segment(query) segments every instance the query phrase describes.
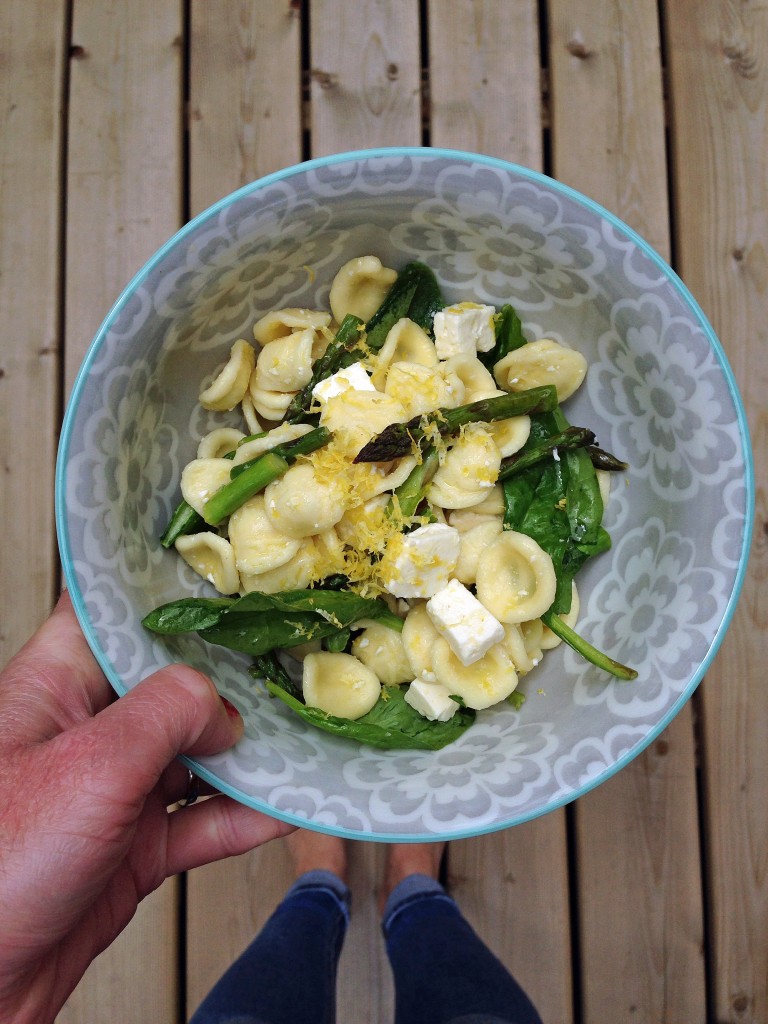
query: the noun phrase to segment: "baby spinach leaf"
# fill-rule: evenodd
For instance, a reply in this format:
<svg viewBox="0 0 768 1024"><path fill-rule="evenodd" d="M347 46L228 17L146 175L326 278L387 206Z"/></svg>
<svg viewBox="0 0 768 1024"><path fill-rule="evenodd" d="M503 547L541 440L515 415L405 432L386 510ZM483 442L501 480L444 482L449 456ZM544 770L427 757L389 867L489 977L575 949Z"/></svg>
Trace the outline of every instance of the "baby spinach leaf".
<svg viewBox="0 0 768 1024"><path fill-rule="evenodd" d="M397 631L402 630L402 622L381 600L362 598L350 591L316 590L297 590L271 594L252 592L238 599L187 598L160 607L146 617L142 623L150 630L167 635L196 631L206 641L255 656L263 655L276 648L286 648L315 639L326 638L347 630L354 622L365 618L374 619Z"/></svg>
<svg viewBox="0 0 768 1024"><path fill-rule="evenodd" d="M315 708L309 707L274 682L267 680L266 685L269 692L282 700L308 723L332 734L382 749L410 749L437 750L455 741L474 721L475 712L461 707L448 722L433 722L425 718L406 703L404 689L397 687L384 687L380 698L369 713L354 721L335 717Z"/></svg>
<svg viewBox="0 0 768 1024"><path fill-rule="evenodd" d="M479 353L478 357L489 370L510 352L522 347L527 342L523 333L521 321L514 308L509 304L504 304L496 315L495 338L495 345L489 352Z"/></svg>

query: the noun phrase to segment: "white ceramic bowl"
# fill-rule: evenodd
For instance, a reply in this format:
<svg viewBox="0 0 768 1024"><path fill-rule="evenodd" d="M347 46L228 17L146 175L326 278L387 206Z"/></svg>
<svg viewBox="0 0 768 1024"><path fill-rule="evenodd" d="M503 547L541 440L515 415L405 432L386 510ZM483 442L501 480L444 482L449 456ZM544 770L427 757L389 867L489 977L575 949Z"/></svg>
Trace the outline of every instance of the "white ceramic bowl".
<svg viewBox="0 0 768 1024"><path fill-rule="evenodd" d="M77 380L63 426L57 472L57 527L68 588L89 643L113 687L122 694L157 667L181 658L207 671L246 717L246 736L234 750L188 763L198 774L238 800L295 823L351 837L385 840L456 838L497 830L540 815L581 795L627 764L671 721L705 674L729 622L745 570L753 503L753 475L743 408L722 348L687 288L649 246L608 211L547 177L488 157L430 149L396 149L335 155L272 174L222 200L176 233L128 285L98 332ZM247 659L189 636L165 641L145 632L140 621L154 606L205 589L157 540L178 498L180 467L195 454L197 439L214 424L196 402L200 381L265 311L283 306L326 307L330 280L343 261L369 252L395 268L417 258L434 269L448 299L515 304L529 337L555 337L583 351L591 363L586 384L567 406L570 421L595 428L600 444L632 464L607 508L613 549L590 563L579 577L582 606L579 629L589 640L640 671L633 684L610 679L561 646L522 682L528 698L519 713L506 705L483 712L462 739L438 752L378 751L313 730L251 681Z"/></svg>

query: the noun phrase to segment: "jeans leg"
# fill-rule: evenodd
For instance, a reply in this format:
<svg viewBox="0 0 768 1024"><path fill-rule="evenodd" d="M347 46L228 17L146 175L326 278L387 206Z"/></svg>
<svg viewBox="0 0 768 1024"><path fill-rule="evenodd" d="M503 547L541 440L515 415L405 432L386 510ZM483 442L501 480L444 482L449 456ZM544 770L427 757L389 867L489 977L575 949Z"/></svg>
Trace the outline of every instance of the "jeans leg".
<svg viewBox="0 0 768 1024"><path fill-rule="evenodd" d="M396 1024L541 1024L541 1019L526 994L504 966L483 943L462 916L456 904L439 883L425 876L413 875L401 882L391 893L384 912L383 927L387 950L395 981Z"/></svg>
<svg viewBox="0 0 768 1024"><path fill-rule="evenodd" d="M335 1014L337 964L349 918L350 893L344 883L330 871L316 870L305 874L291 887L260 933L211 990L190 1020L190 1024L334 1024Z"/></svg>

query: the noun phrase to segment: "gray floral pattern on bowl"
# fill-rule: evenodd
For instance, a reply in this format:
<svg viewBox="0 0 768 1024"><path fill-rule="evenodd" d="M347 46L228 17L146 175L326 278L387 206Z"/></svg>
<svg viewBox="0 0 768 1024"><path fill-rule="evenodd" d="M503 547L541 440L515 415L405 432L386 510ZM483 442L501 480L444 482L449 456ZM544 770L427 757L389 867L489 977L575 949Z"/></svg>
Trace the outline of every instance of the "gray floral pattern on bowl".
<svg viewBox="0 0 768 1024"><path fill-rule="evenodd" d="M708 323L683 285L650 248L608 212L544 176L488 158L437 150L400 149L338 155L292 168L246 187L194 220L164 246L127 288L97 336L79 375L64 423L57 472L57 525L68 587L89 642L112 684L122 693L163 663L182 658L206 670L246 717L246 736L231 752L189 763L206 779L246 803L297 823L364 839L456 838L511 826L575 799L631 760L665 727L699 683L730 619L744 573L750 534L754 484L743 410L727 361ZM208 588L156 542L178 497L179 470L195 453L198 438L212 423L195 407L200 382L264 312L282 306L324 306L333 272L348 258L372 251L393 267L418 258L434 268L448 298L515 304L530 337L549 335L581 349L591 362L586 385L566 406L571 421L593 426L600 442L632 465L615 485L606 520L615 544L580 576L582 607L579 629L592 641L639 668L639 679L630 685L607 678L561 646L520 684L528 699L518 712L507 706L487 710L458 742L438 752L377 751L316 732L267 695L247 674L247 659L189 636L163 642L141 630L140 618L159 603Z"/></svg>

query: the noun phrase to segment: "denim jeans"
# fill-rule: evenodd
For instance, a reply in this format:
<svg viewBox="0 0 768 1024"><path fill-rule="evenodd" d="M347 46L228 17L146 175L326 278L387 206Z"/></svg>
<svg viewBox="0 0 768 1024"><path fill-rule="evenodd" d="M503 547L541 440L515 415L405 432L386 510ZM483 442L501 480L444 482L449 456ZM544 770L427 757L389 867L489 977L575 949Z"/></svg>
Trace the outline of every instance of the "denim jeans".
<svg viewBox="0 0 768 1024"><path fill-rule="evenodd" d="M437 881L415 874L401 882L390 895L384 912L382 927L395 984L395 1024L541 1024L541 1019L521 987L464 920L455 902ZM190 1024L334 1024L337 964L349 918L350 893L344 884L329 871L311 871L301 877L291 888L255 940L219 980L190 1020Z"/></svg>

